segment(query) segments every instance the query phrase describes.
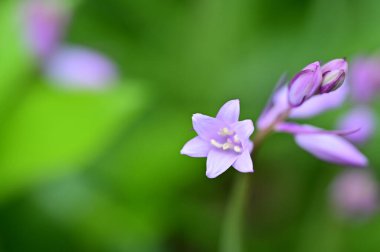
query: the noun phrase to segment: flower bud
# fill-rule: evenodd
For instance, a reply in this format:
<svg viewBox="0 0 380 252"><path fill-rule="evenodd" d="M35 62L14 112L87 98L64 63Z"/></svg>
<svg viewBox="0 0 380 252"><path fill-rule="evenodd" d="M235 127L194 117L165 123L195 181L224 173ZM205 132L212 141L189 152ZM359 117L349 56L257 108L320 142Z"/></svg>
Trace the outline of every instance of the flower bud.
<svg viewBox="0 0 380 252"><path fill-rule="evenodd" d="M329 71L323 74L322 84L321 84L319 92L322 94L331 92L341 87L344 82L346 74L345 73L343 70L332 70L334 71Z"/></svg>
<svg viewBox="0 0 380 252"><path fill-rule="evenodd" d="M341 70L347 73L348 65L346 60L344 59L335 59L328 62L321 67L322 74L324 74L327 72L333 71L336 70Z"/></svg>
<svg viewBox="0 0 380 252"><path fill-rule="evenodd" d="M288 102L293 107L297 107L301 105L305 101L314 95L318 90L321 84L322 78L322 74L319 62L315 62L305 67L301 72L300 72L294 76L289 85Z"/></svg>
<svg viewBox="0 0 380 252"><path fill-rule="evenodd" d="M322 81L319 92L320 94L327 93L331 92L339 88L344 82L347 71L347 63L345 59L334 59L336 60L332 60L324 65L323 65L321 69L323 78Z"/></svg>

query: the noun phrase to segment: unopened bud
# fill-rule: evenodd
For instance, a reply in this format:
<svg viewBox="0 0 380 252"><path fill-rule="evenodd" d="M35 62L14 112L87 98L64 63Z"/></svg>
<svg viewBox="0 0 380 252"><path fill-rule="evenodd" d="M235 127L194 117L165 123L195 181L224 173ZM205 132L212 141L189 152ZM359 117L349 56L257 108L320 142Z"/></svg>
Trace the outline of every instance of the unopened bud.
<svg viewBox="0 0 380 252"><path fill-rule="evenodd" d="M289 84L288 100L289 104L293 107L297 107L301 105L305 101L314 95L318 90L321 84L322 78L322 74L319 62L315 62L305 67L305 68L300 72L293 77Z"/></svg>
<svg viewBox="0 0 380 252"><path fill-rule="evenodd" d="M320 93L328 93L333 91L339 88L344 82L346 74L345 73L343 70L332 70L334 71L330 71L323 74L323 78L322 83L320 87Z"/></svg>

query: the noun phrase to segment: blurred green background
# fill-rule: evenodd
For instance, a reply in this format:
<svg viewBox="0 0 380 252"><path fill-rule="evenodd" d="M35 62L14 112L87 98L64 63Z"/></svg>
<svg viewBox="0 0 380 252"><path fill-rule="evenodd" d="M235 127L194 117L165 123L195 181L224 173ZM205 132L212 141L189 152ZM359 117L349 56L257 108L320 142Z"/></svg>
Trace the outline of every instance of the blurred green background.
<svg viewBox="0 0 380 252"><path fill-rule="evenodd" d="M285 72L292 74L314 60L324 61L345 56L350 60L359 53L373 53L380 47L380 1L376 0L155 0L86 0L69 2L71 17L63 39L64 43L79 44L97 50L112 59L119 69L120 79L115 85L101 92L64 90L57 88L45 78L36 61L24 47L17 14L20 0L0 0L0 251L217 251L223 216L233 180L238 174L232 168L213 181L205 177L205 160L181 156L179 152L185 142L195 135L192 130L191 115L197 112L214 115L223 103L236 97L241 101L241 118L257 119L280 75ZM319 161L296 146L291 136L278 134L271 136L254 161L255 169L244 233L244 251L379 251L380 215L359 221L337 219L328 201L329 186L333 178L344 168ZM379 147L380 137L378 133L363 149L376 173L380 165ZM348 105L315 118L310 121L325 128L334 128L337 116L348 109ZM380 104L375 104L376 111L380 112Z"/></svg>

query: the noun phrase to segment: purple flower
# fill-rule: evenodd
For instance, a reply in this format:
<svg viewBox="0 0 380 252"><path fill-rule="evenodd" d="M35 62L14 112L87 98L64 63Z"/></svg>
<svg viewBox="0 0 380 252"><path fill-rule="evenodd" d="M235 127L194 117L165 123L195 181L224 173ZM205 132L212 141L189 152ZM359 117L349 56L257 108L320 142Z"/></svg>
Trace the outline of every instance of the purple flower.
<svg viewBox="0 0 380 252"><path fill-rule="evenodd" d="M346 60L344 59L335 59L323 65L321 69L323 78L319 89L319 93L323 94L324 93L328 93L333 91L339 88L343 83L344 82L347 71L348 66Z"/></svg>
<svg viewBox="0 0 380 252"><path fill-rule="evenodd" d="M367 103L371 101L374 97L379 92L380 88L380 59L376 58L366 58L362 57L355 60L351 68L349 78L349 83L352 88L352 95L355 101L363 103Z"/></svg>
<svg viewBox="0 0 380 252"><path fill-rule="evenodd" d="M315 62L305 67L302 71L295 75L289 84L288 101L291 107L297 107L301 105L305 101L311 97L316 94L321 84L322 78L322 74L319 62Z"/></svg>
<svg viewBox="0 0 380 252"><path fill-rule="evenodd" d="M44 59L50 55L57 47L59 45L62 34L68 19L68 15L65 9L55 1L55 2L44 0L32 0L26 2L23 6L23 12L26 41L32 52L39 58Z"/></svg>
<svg viewBox="0 0 380 252"><path fill-rule="evenodd" d="M328 131L309 125L300 125L293 123L282 123L277 126L276 131L290 133L294 135L296 143L302 148L321 160L342 165L357 167L366 167L368 162L367 159L357 148L340 135L346 135L352 133L352 129L345 131Z"/></svg>
<svg viewBox="0 0 380 252"><path fill-rule="evenodd" d="M350 170L340 174L334 181L331 187L331 201L337 212L345 217L364 217L374 213L378 209L379 197L379 186L371 173L363 170Z"/></svg>
<svg viewBox="0 0 380 252"><path fill-rule="evenodd" d="M347 139L356 144L363 144L368 141L369 138L373 135L375 127L375 116L372 110L365 106L358 106L350 111L341 118L338 123L338 128L343 129L348 129L359 128L360 130L354 133L345 136Z"/></svg>
<svg viewBox="0 0 380 252"><path fill-rule="evenodd" d="M263 130L271 126L280 116L288 111L290 118L308 118L319 114L326 111L340 106L344 102L346 98L348 93L348 89L347 85L343 85L337 90L333 92L324 94L316 95L305 101L301 106L295 107L290 107L288 103L288 96L289 90L287 86L284 84L278 87L275 91L268 105L264 110L257 121L257 125L260 130Z"/></svg>
<svg viewBox="0 0 380 252"><path fill-rule="evenodd" d="M215 178L227 170L231 165L237 170L244 173L253 172L253 164L250 154L253 149L253 144L248 137L254 132L254 127L251 120L238 121L240 112L239 100L231 100L223 105L215 118L200 114L194 114L192 120L194 129L198 135L185 144L180 153L192 157L207 157L207 165L206 176L210 178Z"/></svg>
<svg viewBox="0 0 380 252"><path fill-rule="evenodd" d="M55 84L60 85L65 87L95 89L102 88L114 83L117 77L117 73L115 65L110 60L100 53L81 47L66 47L59 48L47 61L44 68L45 74L49 80Z"/></svg>

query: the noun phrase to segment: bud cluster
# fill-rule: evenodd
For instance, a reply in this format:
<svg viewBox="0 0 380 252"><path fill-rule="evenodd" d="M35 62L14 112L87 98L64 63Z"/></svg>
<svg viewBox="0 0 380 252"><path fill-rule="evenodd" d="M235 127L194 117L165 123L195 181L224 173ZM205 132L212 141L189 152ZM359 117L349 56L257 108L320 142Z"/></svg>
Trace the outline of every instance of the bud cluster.
<svg viewBox="0 0 380 252"><path fill-rule="evenodd" d="M345 59L336 59L329 62L322 66L320 64L318 61L310 64L297 74L293 78L289 83L288 102L291 107L297 107L303 104L307 100L315 95L327 93L331 92L339 88L344 82L347 71L347 63Z"/></svg>

